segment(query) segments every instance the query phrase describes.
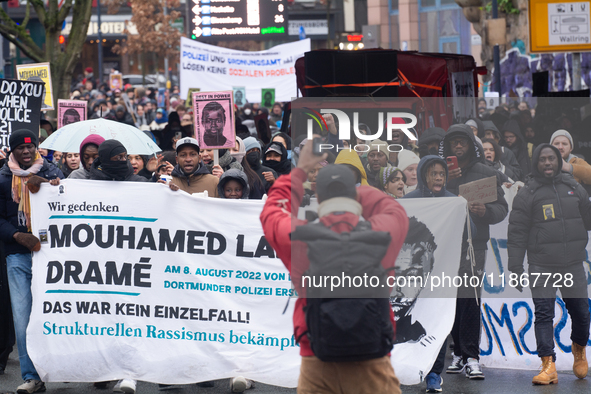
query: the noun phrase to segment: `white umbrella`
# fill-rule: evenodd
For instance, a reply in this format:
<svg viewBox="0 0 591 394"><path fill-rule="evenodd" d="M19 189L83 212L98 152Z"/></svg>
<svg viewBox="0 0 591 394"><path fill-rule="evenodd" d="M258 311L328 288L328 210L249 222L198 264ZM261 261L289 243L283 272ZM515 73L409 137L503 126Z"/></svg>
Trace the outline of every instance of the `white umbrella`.
<svg viewBox="0 0 591 394"><path fill-rule="evenodd" d="M92 134L96 134L101 136L106 139L115 139L122 143L125 147L128 154L143 155L152 155L161 151L157 144L152 140L142 131L133 126L118 122L100 118L78 122L64 126L53 133L39 146L41 148L63 152L79 152L82 141L88 136Z"/></svg>

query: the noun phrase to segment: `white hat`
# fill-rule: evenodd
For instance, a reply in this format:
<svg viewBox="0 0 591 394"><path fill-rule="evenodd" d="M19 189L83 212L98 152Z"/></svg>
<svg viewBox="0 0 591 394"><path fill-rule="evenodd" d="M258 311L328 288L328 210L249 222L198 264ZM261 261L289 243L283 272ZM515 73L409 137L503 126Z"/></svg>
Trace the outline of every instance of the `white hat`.
<svg viewBox="0 0 591 394"><path fill-rule="evenodd" d="M397 167L402 171L403 171L408 167L413 164L418 164L420 160L420 159L416 154L409 150L403 150L398 153L398 165Z"/></svg>
<svg viewBox="0 0 591 394"><path fill-rule="evenodd" d="M176 151L178 154L179 149L184 145L191 145L196 147L198 152L200 151L199 145L197 140L188 136L177 141L176 147Z"/></svg>

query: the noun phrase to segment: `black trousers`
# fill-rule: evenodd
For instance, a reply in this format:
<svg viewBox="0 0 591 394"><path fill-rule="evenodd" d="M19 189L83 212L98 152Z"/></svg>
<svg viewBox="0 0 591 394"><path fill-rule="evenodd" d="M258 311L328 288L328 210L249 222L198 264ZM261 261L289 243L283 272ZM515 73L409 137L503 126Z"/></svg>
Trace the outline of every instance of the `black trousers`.
<svg viewBox="0 0 591 394"><path fill-rule="evenodd" d="M455 319L451 334L454 341L454 355L461 356L464 362L469 358L479 359L479 347L481 331L481 323L480 298L482 287L480 286L476 288L469 286L470 281L468 281L468 286L458 288L458 297L456 303L456 310ZM462 252L460 267L458 275L463 277L465 273L469 279L473 276L478 277L478 283L481 283L484 273L484 267L486 259L486 250L475 250L475 266L471 268L471 261L467 259L465 251Z"/></svg>

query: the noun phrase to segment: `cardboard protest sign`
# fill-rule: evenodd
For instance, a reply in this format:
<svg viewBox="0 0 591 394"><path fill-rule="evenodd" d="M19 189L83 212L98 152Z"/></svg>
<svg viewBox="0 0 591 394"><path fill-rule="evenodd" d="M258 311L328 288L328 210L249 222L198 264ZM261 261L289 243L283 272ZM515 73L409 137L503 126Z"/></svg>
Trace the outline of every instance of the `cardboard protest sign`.
<svg viewBox="0 0 591 394"><path fill-rule="evenodd" d="M9 145L9 137L13 131L21 129L26 129L39 134L40 114L44 92L44 84L41 82L35 82L0 79L0 146L5 147Z"/></svg>
<svg viewBox="0 0 591 394"><path fill-rule="evenodd" d="M86 120L87 116L87 102L83 100L68 100L58 99L58 129L69 124L70 124Z"/></svg>
<svg viewBox="0 0 591 394"><path fill-rule="evenodd" d="M241 108L246 104L246 91L245 87L233 87L233 96L235 105Z"/></svg>
<svg viewBox="0 0 591 394"><path fill-rule="evenodd" d="M459 191L461 196L466 199L469 203L474 202L489 203L497 200L497 178L494 176L467 183L459 186Z"/></svg>
<svg viewBox="0 0 591 394"><path fill-rule="evenodd" d="M192 94L195 92L200 92L200 88L189 88L188 91L187 97L185 103L186 107L187 106L191 105L192 101Z"/></svg>
<svg viewBox="0 0 591 394"><path fill-rule="evenodd" d="M217 92L197 92L193 93L193 102L194 124L195 130L201 149L210 149L231 148L235 146L235 129L232 91L221 91Z"/></svg>
<svg viewBox="0 0 591 394"><path fill-rule="evenodd" d="M274 88L272 89L261 89L261 106L267 108L271 108L275 102L275 90Z"/></svg>
<svg viewBox="0 0 591 394"><path fill-rule="evenodd" d="M131 115L135 123L137 115L134 107L127 93L122 93L121 96L124 102L125 106L127 110Z"/></svg>
<svg viewBox="0 0 591 394"><path fill-rule="evenodd" d="M122 78L122 74L111 74L109 75L110 89L113 90L118 89L122 89L123 83Z"/></svg>
<svg viewBox="0 0 591 394"><path fill-rule="evenodd" d="M35 64L31 64L17 65L16 67L17 75L19 80L35 82L43 82L45 87L45 88L41 110L45 111L55 109L53 99L53 93L51 77L50 63L37 63Z"/></svg>

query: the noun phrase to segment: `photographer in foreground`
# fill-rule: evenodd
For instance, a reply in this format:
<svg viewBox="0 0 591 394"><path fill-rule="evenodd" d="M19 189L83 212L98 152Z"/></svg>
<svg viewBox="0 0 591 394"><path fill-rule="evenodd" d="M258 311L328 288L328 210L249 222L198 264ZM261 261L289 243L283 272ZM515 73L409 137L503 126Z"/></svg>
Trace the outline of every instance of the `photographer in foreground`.
<svg viewBox="0 0 591 394"><path fill-rule="evenodd" d="M298 389L299 394L318 393L400 393L399 383L391 364L389 355L394 339L394 321L388 298L344 298L333 299L306 298L306 289L302 288L302 275L323 262L323 257L307 251L310 244L295 240L292 250L292 238L305 227L307 231L319 233L318 242L325 242L327 230L332 236L332 248L326 248L326 262L352 261L366 262L376 258L376 250L384 250L377 264L382 271L393 267L408 230L408 219L405 211L396 201L382 192L367 186L355 187L355 177L350 169L342 165L329 165L319 171L317 179L317 187L319 224L306 225L307 221L297 220L297 210L304 194L303 184L307 178L307 173L323 160L326 155L314 155L310 139L301 151L298 166L290 174L279 177L269 192L267 201L261 215L261 221L266 238L291 274L299 297L296 302L294 314L294 335L300 346L302 359ZM333 307L328 320L335 325L330 337L321 334L312 327L308 327L306 321L315 321L314 309L322 302L330 302ZM347 330L345 324L338 326L339 318L354 317L366 312L365 308L353 305L367 305L373 301L376 307L374 319L357 319L358 325L352 330ZM353 241L365 235L367 239L386 238L386 242L379 245ZM323 345L330 342L336 335L340 340L333 355ZM364 329L376 333L372 339L362 333ZM351 241L345 248L341 241L350 237ZM368 352L372 344L376 352ZM386 306L382 308L380 301L384 301ZM366 254L357 259L360 252ZM292 252L295 260L292 266ZM338 309L347 306L348 310ZM316 243L315 247L324 245Z"/></svg>

